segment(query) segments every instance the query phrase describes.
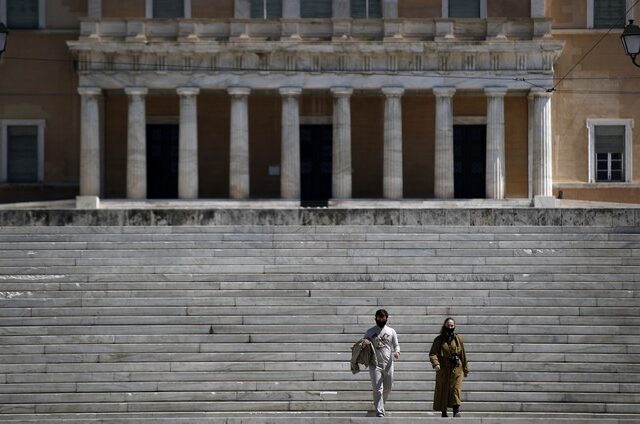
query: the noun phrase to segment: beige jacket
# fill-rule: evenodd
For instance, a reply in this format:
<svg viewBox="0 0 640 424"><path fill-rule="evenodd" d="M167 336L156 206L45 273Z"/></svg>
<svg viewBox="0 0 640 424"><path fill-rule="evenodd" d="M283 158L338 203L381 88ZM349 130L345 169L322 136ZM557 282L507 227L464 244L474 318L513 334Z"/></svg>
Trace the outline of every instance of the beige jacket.
<svg viewBox="0 0 640 424"><path fill-rule="evenodd" d="M351 370L353 374L360 372L359 363L367 367L373 366L377 366L377 361L374 349L372 345L368 339L362 338L351 347L352 353L350 364L351 364Z"/></svg>

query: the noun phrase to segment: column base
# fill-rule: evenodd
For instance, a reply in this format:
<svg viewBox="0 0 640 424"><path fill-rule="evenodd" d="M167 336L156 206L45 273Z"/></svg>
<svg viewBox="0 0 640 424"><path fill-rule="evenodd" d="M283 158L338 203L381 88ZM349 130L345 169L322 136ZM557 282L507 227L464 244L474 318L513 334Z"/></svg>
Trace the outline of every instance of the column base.
<svg viewBox="0 0 640 424"><path fill-rule="evenodd" d="M100 209L100 198L97 196L76 196L76 209Z"/></svg>
<svg viewBox="0 0 640 424"><path fill-rule="evenodd" d="M551 196L535 196L533 200L533 206L536 208L556 208L557 206L557 202L555 198Z"/></svg>

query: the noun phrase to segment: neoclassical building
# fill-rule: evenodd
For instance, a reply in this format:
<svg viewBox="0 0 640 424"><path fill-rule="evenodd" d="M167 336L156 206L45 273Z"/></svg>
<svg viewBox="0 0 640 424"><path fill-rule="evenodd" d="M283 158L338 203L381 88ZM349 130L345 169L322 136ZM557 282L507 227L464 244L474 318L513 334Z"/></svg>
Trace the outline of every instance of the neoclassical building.
<svg viewBox="0 0 640 424"><path fill-rule="evenodd" d="M9 24L11 44L0 65L0 74L14 75L0 80L0 121L3 133L0 190L3 202L78 197L79 207L97 207L100 199L282 199L312 204L354 199L537 199L542 206L551 197L640 202L636 169L638 137L633 131L638 105L623 90L638 88L637 73L616 43L632 1L446 0L63 0L19 2L0 0L0 18ZM599 50L585 59L580 56L603 35L609 50ZM19 149L21 139L30 142L28 149ZM30 166L29 176L19 169Z"/></svg>

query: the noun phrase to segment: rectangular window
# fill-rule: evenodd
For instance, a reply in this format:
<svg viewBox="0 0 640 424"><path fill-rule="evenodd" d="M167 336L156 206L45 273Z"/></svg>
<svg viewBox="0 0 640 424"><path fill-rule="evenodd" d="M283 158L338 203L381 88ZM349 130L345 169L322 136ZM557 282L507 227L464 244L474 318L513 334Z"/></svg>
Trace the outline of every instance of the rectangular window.
<svg viewBox="0 0 640 424"><path fill-rule="evenodd" d="M351 17L354 19L382 19L382 9L381 0L351 0Z"/></svg>
<svg viewBox="0 0 640 424"><path fill-rule="evenodd" d="M593 28L609 28L613 27L618 28L624 28L626 21L625 12L626 14L627 0L594 0L593 7Z"/></svg>
<svg viewBox="0 0 640 424"><path fill-rule="evenodd" d="M38 127L34 125L12 125L7 127L7 182L12 183L21 183L38 182Z"/></svg>
<svg viewBox="0 0 640 424"><path fill-rule="evenodd" d="M282 16L282 0L251 0L251 18L258 19L280 19Z"/></svg>
<svg viewBox="0 0 640 424"><path fill-rule="evenodd" d="M595 140L596 182L620 182L625 181L624 170L626 127L623 125L596 125L594 128Z"/></svg>
<svg viewBox="0 0 640 424"><path fill-rule="evenodd" d="M39 21L40 15L39 6L40 0L6 0L6 5L7 27L11 29L35 29L39 28Z"/></svg>
<svg viewBox="0 0 640 424"><path fill-rule="evenodd" d="M480 0L448 0L448 17L453 18L481 18L481 7Z"/></svg>
<svg viewBox="0 0 640 424"><path fill-rule="evenodd" d="M300 13L302 18L319 18L326 19L332 17L332 0L301 0L301 9Z"/></svg>
<svg viewBox="0 0 640 424"><path fill-rule="evenodd" d="M180 18L184 17L184 0L153 0L153 18L167 19L174 18Z"/></svg>

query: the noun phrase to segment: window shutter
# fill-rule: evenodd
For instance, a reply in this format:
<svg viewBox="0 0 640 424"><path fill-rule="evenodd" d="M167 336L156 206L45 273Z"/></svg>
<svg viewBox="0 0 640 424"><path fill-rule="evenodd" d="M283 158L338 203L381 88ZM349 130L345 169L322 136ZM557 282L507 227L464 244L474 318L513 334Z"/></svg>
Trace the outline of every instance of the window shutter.
<svg viewBox="0 0 640 424"><path fill-rule="evenodd" d="M301 0L301 18L332 18L332 0Z"/></svg>
<svg viewBox="0 0 640 424"><path fill-rule="evenodd" d="M351 17L355 19L378 19L382 18L382 11L381 0L351 0ZM367 13L367 2L368 4L368 16Z"/></svg>
<svg viewBox="0 0 640 424"><path fill-rule="evenodd" d="M9 28L22 29L37 29L39 26L39 13L38 0L7 0L7 25Z"/></svg>
<svg viewBox="0 0 640 424"><path fill-rule="evenodd" d="M179 18L184 17L184 0L153 0L153 18Z"/></svg>
<svg viewBox="0 0 640 424"><path fill-rule="evenodd" d="M267 0L267 19L278 19L282 18L282 0Z"/></svg>
<svg viewBox="0 0 640 424"><path fill-rule="evenodd" d="M29 182L37 182L38 176L38 159L37 155L38 149L38 126L10 126L7 128L8 134L8 142L7 149L8 163L7 176L8 182L20 183Z"/></svg>
<svg viewBox="0 0 640 424"><path fill-rule="evenodd" d="M609 28L613 26L617 28L622 28L625 26L626 0L594 0L594 28Z"/></svg>
<svg viewBox="0 0 640 424"><path fill-rule="evenodd" d="M250 17L254 19L264 19L264 6L265 0L251 0L250 9Z"/></svg>
<svg viewBox="0 0 640 424"><path fill-rule="evenodd" d="M480 0L449 0L449 18L480 18Z"/></svg>
<svg viewBox="0 0 640 424"><path fill-rule="evenodd" d="M625 149L625 133L626 127L623 125L600 125L595 127L595 153L624 153Z"/></svg>

